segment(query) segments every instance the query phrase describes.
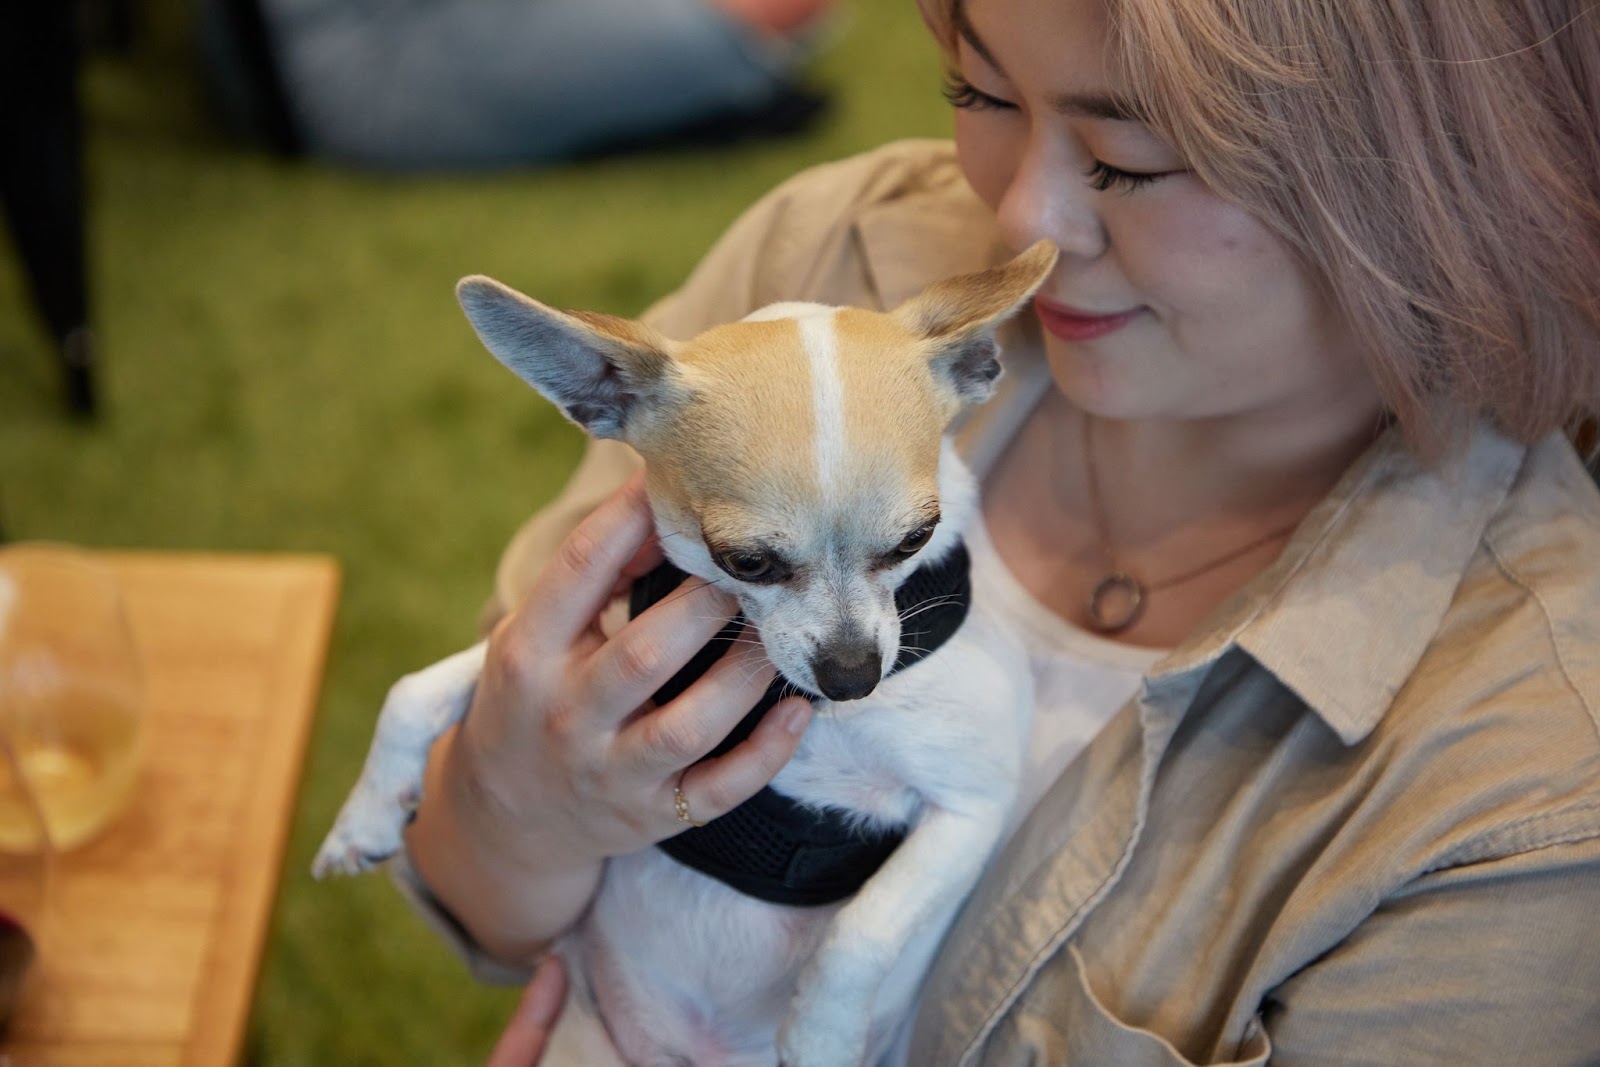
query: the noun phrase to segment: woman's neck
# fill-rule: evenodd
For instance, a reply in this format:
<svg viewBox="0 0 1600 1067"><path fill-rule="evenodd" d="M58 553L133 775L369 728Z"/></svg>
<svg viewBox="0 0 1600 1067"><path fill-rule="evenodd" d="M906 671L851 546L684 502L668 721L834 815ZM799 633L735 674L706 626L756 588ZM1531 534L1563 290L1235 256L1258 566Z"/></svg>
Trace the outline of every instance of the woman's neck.
<svg viewBox="0 0 1600 1067"><path fill-rule="evenodd" d="M1093 629L1087 603L1096 584L1114 569L1127 571L1151 588L1142 618L1115 639L1146 646L1174 646L1208 613L1278 557L1292 529L1324 496L1382 429L1376 405L1352 403L1343 411L1327 410L1272 426L1240 420L1106 420L1089 417L1052 389L1029 416L985 483L984 513L997 548L1015 576L1036 598L1070 621ZM1171 579L1199 569L1196 577L1169 584ZM1085 428L1091 436L1091 452L1084 453ZM1094 461L1093 485L1087 464Z"/></svg>
<svg viewBox="0 0 1600 1067"><path fill-rule="evenodd" d="M1089 460L1094 462L1105 518L1120 540L1132 544L1208 518L1262 516L1271 521L1296 508L1307 511L1330 490L1350 464L1375 440L1385 424L1375 399L1360 397L1302 414L1233 415L1227 418L1115 420L1092 417L1052 390L1029 420L1055 459L1055 474L1047 480L1061 504L1079 512L1088 504ZM1092 445L1087 455L1084 449L1086 434Z"/></svg>

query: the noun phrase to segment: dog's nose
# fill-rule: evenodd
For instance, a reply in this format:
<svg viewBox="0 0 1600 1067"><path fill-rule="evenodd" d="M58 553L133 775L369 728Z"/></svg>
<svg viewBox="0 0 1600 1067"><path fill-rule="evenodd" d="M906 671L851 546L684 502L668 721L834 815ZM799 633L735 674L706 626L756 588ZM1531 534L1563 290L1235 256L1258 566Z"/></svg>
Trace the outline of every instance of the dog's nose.
<svg viewBox="0 0 1600 1067"><path fill-rule="evenodd" d="M875 647L865 645L833 650L826 650L814 660L812 665L817 684L824 696L833 701L845 701L859 699L871 693L881 678L882 661L880 653Z"/></svg>

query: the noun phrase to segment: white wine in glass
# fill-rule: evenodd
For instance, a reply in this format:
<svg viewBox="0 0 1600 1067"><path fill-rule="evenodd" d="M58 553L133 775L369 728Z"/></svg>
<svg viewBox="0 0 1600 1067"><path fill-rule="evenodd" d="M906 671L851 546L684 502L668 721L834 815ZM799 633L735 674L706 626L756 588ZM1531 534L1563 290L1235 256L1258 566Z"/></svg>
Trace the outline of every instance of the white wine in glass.
<svg viewBox="0 0 1600 1067"><path fill-rule="evenodd" d="M25 543L0 547L0 724L15 759L0 762L0 850L24 849L33 833L27 814L13 798L31 794L42 813L51 842L58 851L77 847L102 830L128 801L140 766L144 715L142 670L120 590L110 569L87 553L64 545ZM20 773L25 790L9 779Z"/></svg>

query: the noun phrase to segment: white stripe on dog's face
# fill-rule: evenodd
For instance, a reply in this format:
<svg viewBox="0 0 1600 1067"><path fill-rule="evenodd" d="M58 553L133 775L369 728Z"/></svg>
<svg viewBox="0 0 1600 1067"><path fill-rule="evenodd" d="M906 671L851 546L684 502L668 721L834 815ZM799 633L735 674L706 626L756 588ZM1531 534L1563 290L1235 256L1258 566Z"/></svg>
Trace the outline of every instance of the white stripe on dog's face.
<svg viewBox="0 0 1600 1067"><path fill-rule="evenodd" d="M942 535L913 557L895 555L903 539L939 515L941 437L956 404L930 373L924 342L887 315L812 305L783 305L753 319L707 331L676 355L693 398L636 445L645 456L664 547L675 563L734 592L781 672L808 690L826 692L828 672L841 661L877 662L879 676L893 666L901 629L893 593L911 569L948 549L962 517L947 514ZM729 559L769 558L781 581L743 580Z"/></svg>
<svg viewBox="0 0 1600 1067"><path fill-rule="evenodd" d="M838 343L835 334L833 312L811 314L797 320L802 344L809 361L814 409L813 433L816 459L816 476L820 495L824 500L837 498L844 464L847 445L844 417L844 389L838 362Z"/></svg>

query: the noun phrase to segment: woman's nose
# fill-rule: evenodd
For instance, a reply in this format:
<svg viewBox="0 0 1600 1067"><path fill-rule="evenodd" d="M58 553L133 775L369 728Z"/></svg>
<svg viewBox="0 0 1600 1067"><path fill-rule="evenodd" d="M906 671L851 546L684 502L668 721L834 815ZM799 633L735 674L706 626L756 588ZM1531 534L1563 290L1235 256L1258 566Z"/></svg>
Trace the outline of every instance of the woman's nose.
<svg viewBox="0 0 1600 1067"><path fill-rule="evenodd" d="M997 216L1003 231L1012 247L1023 248L1041 238L1051 239L1060 247L1063 257L1091 260L1105 252L1109 239L1095 206L1095 194L1078 165L1069 159L1063 148L1034 139L1022 154L998 205Z"/></svg>

